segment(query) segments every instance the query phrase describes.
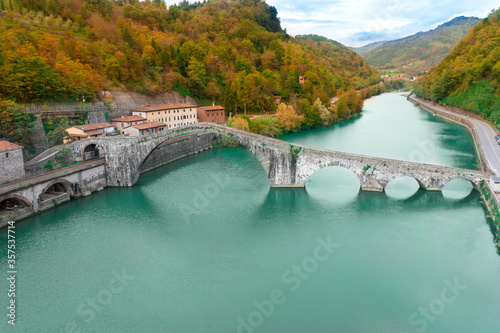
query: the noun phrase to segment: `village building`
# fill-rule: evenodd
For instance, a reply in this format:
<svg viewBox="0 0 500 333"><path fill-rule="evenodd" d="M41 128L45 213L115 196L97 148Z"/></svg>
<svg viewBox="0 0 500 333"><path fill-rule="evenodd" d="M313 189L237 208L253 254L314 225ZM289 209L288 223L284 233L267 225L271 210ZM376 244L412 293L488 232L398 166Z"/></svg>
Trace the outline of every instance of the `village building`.
<svg viewBox="0 0 500 333"><path fill-rule="evenodd" d="M139 136L152 134L161 132L165 130L166 128L166 124L161 122L155 121L151 121L153 122L145 122L140 124L134 125L128 127L123 130L124 135L135 136Z"/></svg>
<svg viewBox="0 0 500 333"><path fill-rule="evenodd" d="M214 106L209 106L199 107L198 110L198 122L202 122L219 123L223 124L226 120L225 113L225 108L221 106L212 105Z"/></svg>
<svg viewBox="0 0 500 333"><path fill-rule="evenodd" d="M112 135L116 134L116 129L115 125L108 123L94 123L96 124L76 125L65 130L73 140L83 140L95 137L98 137L108 135Z"/></svg>
<svg viewBox="0 0 500 333"><path fill-rule="evenodd" d="M117 130L119 130L123 135L123 130L133 125L141 124L147 121L147 119L136 115L126 116L122 115L122 117L116 118L111 120L111 123L116 126Z"/></svg>
<svg viewBox="0 0 500 333"><path fill-rule="evenodd" d="M180 103L176 103L174 104L160 104L142 107L131 110L133 115L139 116L147 119L147 122L153 122L155 121L165 123L168 129L174 128L190 124L198 123L197 112L197 106L195 105Z"/></svg>
<svg viewBox="0 0 500 333"><path fill-rule="evenodd" d="M305 77L303 76L299 76L299 84L303 85L305 82Z"/></svg>
<svg viewBox="0 0 500 333"><path fill-rule="evenodd" d="M282 98L281 96L274 96L274 104L276 107L280 107L279 106L281 102Z"/></svg>
<svg viewBox="0 0 500 333"><path fill-rule="evenodd" d="M0 140L0 185L14 180L19 179L25 176L24 165L24 160L22 151L23 147L13 143L4 140Z"/></svg>

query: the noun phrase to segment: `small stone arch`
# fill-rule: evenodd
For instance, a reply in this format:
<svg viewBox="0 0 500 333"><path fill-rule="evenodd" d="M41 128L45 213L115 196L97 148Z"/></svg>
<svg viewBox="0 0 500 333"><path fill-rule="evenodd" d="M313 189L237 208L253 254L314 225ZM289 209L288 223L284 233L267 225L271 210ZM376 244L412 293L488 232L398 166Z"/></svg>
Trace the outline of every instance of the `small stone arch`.
<svg viewBox="0 0 500 333"><path fill-rule="evenodd" d="M400 174L402 175L398 175L386 183L384 187L384 191L386 195L390 197L390 195L387 191L387 186L398 179L407 178L414 180L417 183L418 187L416 191L412 194L407 197L405 197L405 200L413 197L418 194L419 189L423 189L426 190L426 188L422 182L416 177L414 175L406 174Z"/></svg>
<svg viewBox="0 0 500 333"><path fill-rule="evenodd" d="M447 197L445 192L443 192L448 184L449 184L455 181L460 180L464 181L470 184L471 184L472 188L470 192L467 195L458 197L448 196L448 198L456 200L461 200L466 198L470 196L474 191L475 189L478 193L482 193L479 185L469 179L460 177L458 177L453 179L449 179L442 188L442 191L443 197Z"/></svg>
<svg viewBox="0 0 500 333"><path fill-rule="evenodd" d="M26 198L20 195L12 194L8 194L10 195L5 195L0 197L0 219L3 215L7 215L18 210L27 208L32 209L32 203Z"/></svg>
<svg viewBox="0 0 500 333"><path fill-rule="evenodd" d="M392 181L399 178L406 177L413 178L418 184L422 189L427 190L427 188L423 180L417 175L413 174L409 174L403 173L404 174L399 174L397 175L386 184L386 185Z"/></svg>
<svg viewBox="0 0 500 333"><path fill-rule="evenodd" d="M84 162L87 161L104 157L105 159L106 155L106 152L102 145L99 144L95 142L90 142L83 147L82 152L82 159Z"/></svg>
<svg viewBox="0 0 500 333"><path fill-rule="evenodd" d="M71 198L75 196L75 185L67 180L63 179L58 179L50 182L44 189L40 194L40 200L43 201L51 198L46 198L47 194L66 193L70 194Z"/></svg>
<svg viewBox="0 0 500 333"><path fill-rule="evenodd" d="M347 170L355 176L356 176L359 182L360 189L363 183L362 175L357 174L357 173L350 168L349 169L349 165L345 165L336 161L337 162L326 163L318 165L318 167L311 173L305 177L304 182L304 186L310 178L319 171L324 169L331 168L339 168Z"/></svg>
<svg viewBox="0 0 500 333"><path fill-rule="evenodd" d="M474 190L475 190L480 193L481 193L481 191L480 184L470 179L463 177L456 177L458 178L454 178L447 180L443 187L443 188L450 183L456 180L462 180L470 182Z"/></svg>

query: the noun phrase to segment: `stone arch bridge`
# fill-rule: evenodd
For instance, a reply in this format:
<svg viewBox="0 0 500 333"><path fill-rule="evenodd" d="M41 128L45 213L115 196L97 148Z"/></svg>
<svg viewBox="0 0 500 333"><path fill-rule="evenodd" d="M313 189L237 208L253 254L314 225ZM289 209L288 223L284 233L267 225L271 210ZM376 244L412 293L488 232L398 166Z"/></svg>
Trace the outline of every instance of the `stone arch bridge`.
<svg viewBox="0 0 500 333"><path fill-rule="evenodd" d="M358 178L363 190L382 191L391 180L405 176L413 177L425 190L440 190L449 182L456 179L464 179L470 181L477 190L481 181L490 177L488 172L416 163L352 154L303 146L215 124L198 123L144 137L102 137L73 142L63 147L70 160L82 162L72 166L0 186L0 227L6 226L7 221L14 219L18 220L43 210L51 208L74 197L84 196L108 186L131 186L136 183L141 173L213 146L218 142L244 145L259 161L266 173L273 187L303 187L310 176L319 169L331 166L343 167L353 172ZM54 147L24 166L33 168L39 167L60 153L62 147Z"/></svg>
<svg viewBox="0 0 500 333"><path fill-rule="evenodd" d="M106 164L107 186L131 186L136 183L140 175L144 170L143 165L150 155L156 148L184 135L199 135L211 134L214 141L219 140L223 137L232 139L246 148L257 158L267 174L272 186L277 187L303 187L310 176L319 169L330 166L339 166L350 170L358 177L363 190L383 191L386 185L393 179L405 176L413 177L425 190L440 190L449 182L456 179L464 179L470 181L477 190L481 181L489 177L489 173L483 171L463 169L359 155L304 146L272 138L231 128L221 125L206 123L198 123L148 136L138 137L102 137L75 142L69 145L76 159L86 160L88 154L96 154L105 158Z"/></svg>

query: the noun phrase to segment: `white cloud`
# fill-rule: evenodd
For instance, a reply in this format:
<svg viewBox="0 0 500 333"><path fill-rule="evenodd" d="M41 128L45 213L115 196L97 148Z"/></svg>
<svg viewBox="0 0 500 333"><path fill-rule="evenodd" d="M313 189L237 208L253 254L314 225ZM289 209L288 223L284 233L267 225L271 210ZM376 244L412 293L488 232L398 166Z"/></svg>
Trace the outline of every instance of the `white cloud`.
<svg viewBox="0 0 500 333"><path fill-rule="evenodd" d="M267 0L267 3L276 7L283 26L291 34L320 34L348 45L359 46L375 41L401 38L422 31L432 29L445 22L457 16L475 16L483 18L494 8L500 7L500 0L467 0L463 1L449 0L343 0L312 0L307 2L296 0Z"/></svg>
<svg viewBox="0 0 500 333"><path fill-rule="evenodd" d="M283 26L291 35L304 34L315 34L322 35L348 45L358 46L377 41L401 38L422 31L426 31L433 28L458 16L474 16L483 18L494 8L500 7L500 0L397 0L265 0L268 4L276 7ZM167 6L180 1L166 0Z"/></svg>

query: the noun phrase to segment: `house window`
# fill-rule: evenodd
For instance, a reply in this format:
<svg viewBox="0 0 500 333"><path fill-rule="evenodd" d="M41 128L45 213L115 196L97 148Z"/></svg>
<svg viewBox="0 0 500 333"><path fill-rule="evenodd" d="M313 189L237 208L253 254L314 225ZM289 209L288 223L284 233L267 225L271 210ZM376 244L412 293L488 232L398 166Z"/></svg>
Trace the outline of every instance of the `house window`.
<svg viewBox="0 0 500 333"><path fill-rule="evenodd" d="M6 158L8 161L9 157L9 153L6 153Z"/></svg>
<svg viewBox="0 0 500 333"><path fill-rule="evenodd" d="M142 135L144 135L144 131L142 129L141 134Z"/></svg>
<svg viewBox="0 0 500 333"><path fill-rule="evenodd" d="M124 123L121 123L121 127L124 128Z"/></svg>

